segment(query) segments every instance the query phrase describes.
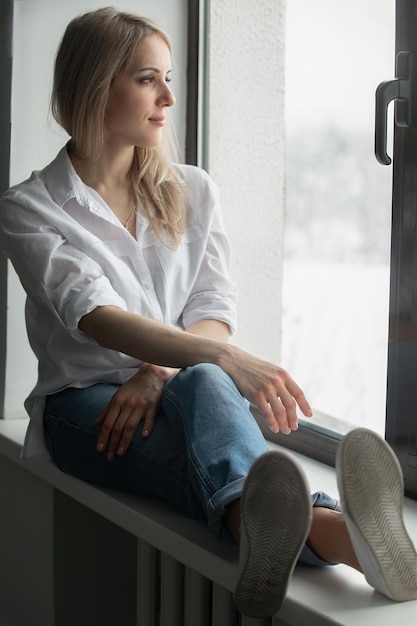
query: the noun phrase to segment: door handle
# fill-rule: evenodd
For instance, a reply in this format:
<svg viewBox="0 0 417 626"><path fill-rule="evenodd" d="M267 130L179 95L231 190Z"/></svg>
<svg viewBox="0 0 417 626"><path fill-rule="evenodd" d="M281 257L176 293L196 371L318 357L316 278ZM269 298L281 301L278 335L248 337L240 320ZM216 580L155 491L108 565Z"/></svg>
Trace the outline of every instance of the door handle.
<svg viewBox="0 0 417 626"><path fill-rule="evenodd" d="M417 52L398 52L396 63L396 70L397 78L380 83L376 89L375 100L375 156L380 164L389 165L391 160L387 153L387 114L389 103L395 99L395 121L398 126L417 128Z"/></svg>

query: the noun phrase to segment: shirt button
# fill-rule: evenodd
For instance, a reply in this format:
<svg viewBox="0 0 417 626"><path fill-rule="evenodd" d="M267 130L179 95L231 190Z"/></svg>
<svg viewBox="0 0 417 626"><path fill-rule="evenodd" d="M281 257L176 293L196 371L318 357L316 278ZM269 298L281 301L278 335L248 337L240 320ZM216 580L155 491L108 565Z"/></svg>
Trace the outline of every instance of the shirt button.
<svg viewBox="0 0 417 626"><path fill-rule="evenodd" d="M151 288L150 284L146 283L145 284L144 286L146 290L150 290Z"/></svg>

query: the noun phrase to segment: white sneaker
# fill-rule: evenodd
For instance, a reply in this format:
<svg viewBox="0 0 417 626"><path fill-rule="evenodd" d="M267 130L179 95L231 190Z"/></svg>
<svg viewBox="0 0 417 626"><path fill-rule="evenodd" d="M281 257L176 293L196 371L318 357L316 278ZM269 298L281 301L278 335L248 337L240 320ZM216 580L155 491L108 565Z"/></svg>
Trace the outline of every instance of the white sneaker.
<svg viewBox="0 0 417 626"><path fill-rule="evenodd" d="M236 606L241 613L250 617L270 617L278 611L285 597L289 580L309 532L311 524L312 512L311 498L303 470L291 456L283 452L275 452L271 451L264 454L255 461L246 479L241 499L241 535L239 569L239 576L234 595Z"/></svg>
<svg viewBox="0 0 417 626"><path fill-rule="evenodd" d="M344 437L339 446L336 461L337 478L341 501L341 506L357 558L368 582L375 589L395 601L405 601L417 598L417 556L416 551L404 525L403 516L403 474L397 458L388 444L374 432L363 428L359 428L350 432Z"/></svg>

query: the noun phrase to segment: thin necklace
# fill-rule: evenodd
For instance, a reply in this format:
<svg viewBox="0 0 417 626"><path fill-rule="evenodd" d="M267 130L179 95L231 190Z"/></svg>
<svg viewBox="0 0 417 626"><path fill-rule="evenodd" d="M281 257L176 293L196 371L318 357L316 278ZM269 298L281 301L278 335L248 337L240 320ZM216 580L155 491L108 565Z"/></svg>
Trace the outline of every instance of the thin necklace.
<svg viewBox="0 0 417 626"><path fill-rule="evenodd" d="M129 231L129 223L133 216L136 210L136 205L133 205L132 209L126 221L124 221L120 220L124 228L128 231Z"/></svg>

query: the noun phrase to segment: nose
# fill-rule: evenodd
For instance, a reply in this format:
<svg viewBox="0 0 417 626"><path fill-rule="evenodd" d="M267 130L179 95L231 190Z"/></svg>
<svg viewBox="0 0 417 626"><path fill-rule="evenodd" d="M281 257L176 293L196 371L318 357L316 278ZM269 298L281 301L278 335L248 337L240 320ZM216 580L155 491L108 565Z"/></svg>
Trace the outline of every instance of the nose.
<svg viewBox="0 0 417 626"><path fill-rule="evenodd" d="M164 88L158 99L158 105L160 106L169 107L174 105L176 101L176 100L175 96L173 92L167 84L165 84Z"/></svg>

